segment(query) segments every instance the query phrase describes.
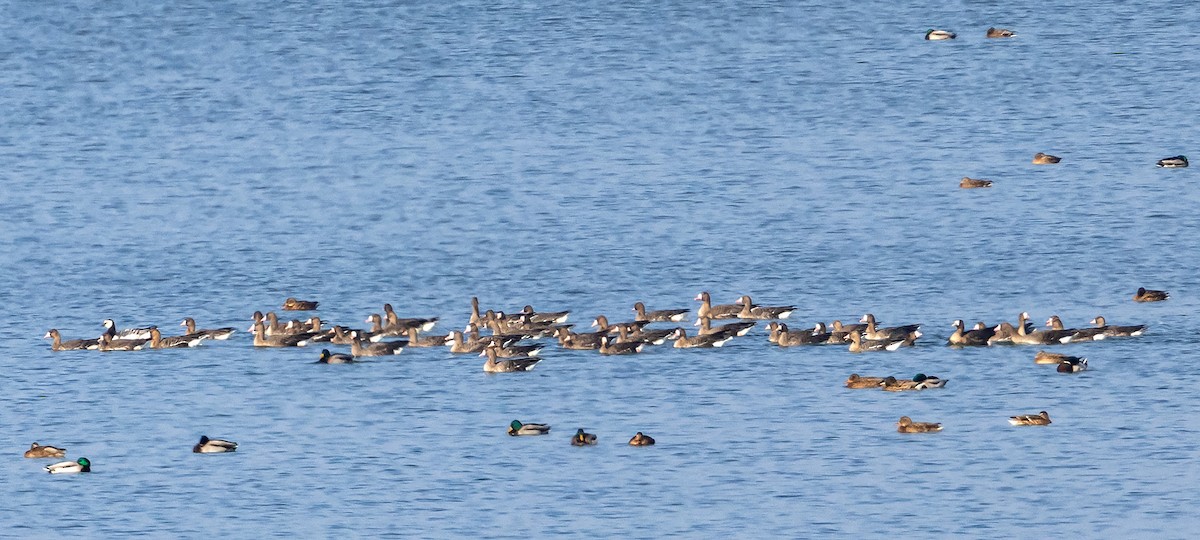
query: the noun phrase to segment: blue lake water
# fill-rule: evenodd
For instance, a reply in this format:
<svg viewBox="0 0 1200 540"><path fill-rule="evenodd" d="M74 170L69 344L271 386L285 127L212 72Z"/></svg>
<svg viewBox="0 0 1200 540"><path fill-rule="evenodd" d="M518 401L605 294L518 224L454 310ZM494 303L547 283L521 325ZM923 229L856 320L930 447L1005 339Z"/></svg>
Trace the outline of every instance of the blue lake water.
<svg viewBox="0 0 1200 540"><path fill-rule="evenodd" d="M1200 522L1195 354L1200 206L1195 169L1155 169L1158 158L1197 152L1197 4L1060 2L857 3L409 2L207 3L199 7L133 2L18 3L0 21L0 187L0 355L5 536L272 535L747 537L783 536L1186 537ZM762 304L797 304L793 327L874 313L885 323L923 323L925 335L912 350L856 356L839 347L777 349L762 328L713 352L659 348L624 359L549 347L536 371L485 376L480 358L412 348L398 357L348 366L313 365L319 349L254 350L247 332L192 351L52 352L42 333L56 327L68 338L97 336L106 317L123 326L159 325L170 335L185 315L205 326L249 326L252 311L275 309L288 296L319 300L323 320L355 326L388 301L404 316L441 316L441 331L465 325L471 295L494 309L569 309L580 327L599 314L628 319L631 305L693 308L702 289L724 304L746 293ZM1070 377L1033 364L1030 346L958 350L942 347L953 320L1013 321L1021 310L1080 326L1100 313L1112 324L1149 324L1147 336L1061 348L1088 357L1093 370ZM842 388L850 372L874 375L928 373L951 379L945 390L900 394ZM94 462L91 475L53 478L20 454L33 441L59 445ZM236 455L197 456L189 450L201 434L239 441ZM554 425L548 437L509 438L503 429L514 418ZM938 435L896 434L900 415L946 425ZM1006 417L1043 410L1055 419L1047 428L1011 428ZM1129 298L1139 286L1172 291L1168 303L1135 305ZM568 436L581 426L600 436L596 448L571 448ZM656 437L656 447L634 449L623 444L638 430ZM989 190L959 190L963 175L993 179ZM954 41L923 41L931 26L959 32ZM1015 29L1014 40L983 39L989 25ZM1036 151L1064 157L1055 167L1029 164Z"/></svg>

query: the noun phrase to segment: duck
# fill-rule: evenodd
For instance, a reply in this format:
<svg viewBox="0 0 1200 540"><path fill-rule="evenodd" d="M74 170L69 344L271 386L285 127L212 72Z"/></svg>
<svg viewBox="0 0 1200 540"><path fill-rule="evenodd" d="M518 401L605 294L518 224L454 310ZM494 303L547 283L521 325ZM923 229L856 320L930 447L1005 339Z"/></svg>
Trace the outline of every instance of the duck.
<svg viewBox="0 0 1200 540"><path fill-rule="evenodd" d="M99 339L79 339L63 341L59 332L57 329L50 329L43 337L43 339L52 339L52 351L85 350L94 350L99 348Z"/></svg>
<svg viewBox="0 0 1200 540"><path fill-rule="evenodd" d="M922 373L919 373L913 377L913 381L918 383L919 389L923 389L942 388L947 384L949 379L944 379L934 376L928 376Z"/></svg>
<svg viewBox="0 0 1200 540"><path fill-rule="evenodd" d="M1134 302L1153 302L1164 301L1169 298L1169 292L1158 290L1150 290L1140 286L1133 297Z"/></svg>
<svg viewBox="0 0 1200 540"><path fill-rule="evenodd" d="M438 321L439 317L423 318L399 318L389 302L383 305L384 316L387 323L386 328L391 329L396 329L404 331L411 327L415 327L424 333L432 330Z"/></svg>
<svg viewBox="0 0 1200 540"><path fill-rule="evenodd" d="M786 319L796 310L796 306L758 306L752 303L750 295L742 295L736 303L742 305L737 317L741 319L755 319L759 320L780 319Z"/></svg>
<svg viewBox="0 0 1200 540"><path fill-rule="evenodd" d="M1006 38L1013 37L1017 34L1014 31L1006 29L1000 28L990 27L987 29L986 36L988 38Z"/></svg>
<svg viewBox="0 0 1200 540"><path fill-rule="evenodd" d="M910 391L922 390L919 382L914 380L905 380L897 379L893 376L889 376L885 378L880 386L885 391L893 392Z"/></svg>
<svg viewBox="0 0 1200 540"><path fill-rule="evenodd" d="M218 328L214 329L203 329L197 330L195 320L190 317L185 317L180 325L186 328L185 335L198 335L206 339L221 340L228 340L231 335L235 332L235 328L231 327Z"/></svg>
<svg viewBox="0 0 1200 540"><path fill-rule="evenodd" d="M1067 357L1057 364L1056 371L1060 373L1078 373L1087 369L1087 359L1078 357Z"/></svg>
<svg viewBox="0 0 1200 540"><path fill-rule="evenodd" d="M528 322L536 325L547 324L558 324L565 323L569 317L570 311L550 312L538 312L530 305L524 305L522 312Z"/></svg>
<svg viewBox="0 0 1200 540"><path fill-rule="evenodd" d="M1011 425L1020 426L1047 425L1051 423L1050 417L1046 411L1042 411L1035 415L1019 415L1010 417L1009 422Z"/></svg>
<svg viewBox="0 0 1200 540"><path fill-rule="evenodd" d="M902 416L897 423L898 428L897 431L901 433L915 433L938 432L943 430L942 423L920 422L913 422L909 416Z"/></svg>
<svg viewBox="0 0 1200 540"><path fill-rule="evenodd" d="M641 432L637 432L630 440L628 444L631 446L650 446L655 444L655 441L652 437L645 435Z"/></svg>
<svg viewBox="0 0 1200 540"><path fill-rule="evenodd" d="M482 369L489 373L523 372L532 370L540 360L539 358L531 357L506 358L498 361L498 347L493 345L486 348L481 355L488 357Z"/></svg>
<svg viewBox="0 0 1200 540"><path fill-rule="evenodd" d="M924 40L943 40L954 39L958 36L950 31L935 29L929 29L925 34Z"/></svg>
<svg viewBox="0 0 1200 540"><path fill-rule="evenodd" d="M226 440L218 439L211 439L206 436L202 436L197 444L194 445L192 449L193 453L223 453L237 451L238 443Z"/></svg>
<svg viewBox="0 0 1200 540"><path fill-rule="evenodd" d="M680 322L684 320L689 310L685 309L668 309L651 311L647 311L643 302L639 301L633 305L636 321L655 322Z"/></svg>
<svg viewBox="0 0 1200 540"><path fill-rule="evenodd" d="M646 344L642 342L617 342L608 336L601 336L600 341L599 353L606 355L623 355L636 354L642 352Z"/></svg>
<svg viewBox="0 0 1200 540"><path fill-rule="evenodd" d="M1106 319L1102 316L1098 316L1089 322L1098 328L1103 329L1104 335L1111 337L1130 337L1142 335L1146 329L1146 325L1114 326L1110 326L1106 324Z"/></svg>
<svg viewBox="0 0 1200 540"><path fill-rule="evenodd" d="M113 339L107 334L103 334L99 337L98 350L105 352L120 351L134 351L143 349L150 340L136 339Z"/></svg>
<svg viewBox="0 0 1200 540"><path fill-rule="evenodd" d="M1041 365L1056 365L1064 362L1073 363L1077 363L1081 362L1086 365L1086 358L1050 352L1042 350L1035 354L1034 363Z"/></svg>
<svg viewBox="0 0 1200 540"><path fill-rule="evenodd" d="M551 426L547 424L529 423L523 423L517 420L513 420L507 428L507 434L511 436L525 436L542 435L546 434L550 431Z"/></svg>
<svg viewBox="0 0 1200 540"><path fill-rule="evenodd" d="M24 458L60 458L65 457L66 452L66 448L60 448L48 445L40 445L36 442L33 442L28 450L24 452Z"/></svg>
<svg viewBox="0 0 1200 540"><path fill-rule="evenodd" d="M865 331L862 332L863 337L869 340L903 340L906 346L912 345L922 334L919 330L920 324L914 324L882 328L877 328L877 322L873 314L867 312L859 322L867 324Z"/></svg>
<svg viewBox="0 0 1200 540"><path fill-rule="evenodd" d="M351 354L356 357L361 356L375 356L398 355L401 353L408 342L403 340L395 341L364 342L357 331L351 331L351 337L352 341L351 346Z"/></svg>
<svg viewBox="0 0 1200 540"><path fill-rule="evenodd" d="M696 296L694 300L702 302L698 312L698 318L725 319L737 318L742 309L740 304L711 305L711 295L707 291L703 291Z"/></svg>
<svg viewBox="0 0 1200 540"><path fill-rule="evenodd" d="M1039 152L1034 155L1032 162L1034 164L1056 164L1060 162L1062 158L1055 156Z"/></svg>
<svg viewBox="0 0 1200 540"><path fill-rule="evenodd" d="M881 377L864 377L854 373L847 378L845 385L846 388L857 389L880 388L884 383L887 378Z"/></svg>
<svg viewBox="0 0 1200 540"><path fill-rule="evenodd" d="M673 348L708 348L721 347L733 338L733 336L724 334L702 334L694 336L688 336L683 328L676 328L674 336Z"/></svg>
<svg viewBox="0 0 1200 540"><path fill-rule="evenodd" d="M342 353L332 353L327 349L322 349L320 356L316 363L331 364L346 364L355 362L354 356Z"/></svg>
<svg viewBox="0 0 1200 540"><path fill-rule="evenodd" d="M596 435L587 433L580 427L572 438L571 443L574 446L585 446L598 444Z"/></svg>
<svg viewBox="0 0 1200 540"><path fill-rule="evenodd" d="M178 348L187 348L199 346L205 338L194 335L173 336L164 338L161 333L157 328L153 328L151 331L150 348L155 349Z"/></svg>
<svg viewBox="0 0 1200 540"><path fill-rule="evenodd" d="M711 324L711 318L706 317L702 317L694 324L700 327L699 333L703 335L711 334L726 335L731 337L744 336L758 323L754 322L737 322L729 323L714 327Z"/></svg>
<svg viewBox="0 0 1200 540"><path fill-rule="evenodd" d="M992 187L993 183L991 180L981 179L974 179L964 176L960 182L960 188L968 189L975 188L987 188Z"/></svg>
<svg viewBox="0 0 1200 540"><path fill-rule="evenodd" d="M44 470L51 474L69 474L91 472L91 464L89 459L85 457L81 457L76 461L65 461L52 464L44 467Z"/></svg>
<svg viewBox="0 0 1200 540"><path fill-rule="evenodd" d="M1186 157L1187 156L1180 155L1161 159L1156 162L1156 167L1167 168L1183 168L1188 167L1188 161Z"/></svg>
<svg viewBox="0 0 1200 540"><path fill-rule="evenodd" d="M316 310L319 302L315 301L308 301L300 300L290 297L285 300L282 306L282 309L288 311L307 311Z"/></svg>
<svg viewBox="0 0 1200 540"><path fill-rule="evenodd" d="M312 336L305 334L283 334L267 335L266 328L263 322L259 321L250 328L253 335L253 346L258 347L270 347L274 348L285 347L299 347L307 344L307 339Z"/></svg>
<svg viewBox="0 0 1200 540"><path fill-rule="evenodd" d="M905 340L901 339L895 340L870 340L864 339L858 331L848 332L850 342L848 351L855 353L879 351L885 350L890 351L895 351L904 345Z"/></svg>

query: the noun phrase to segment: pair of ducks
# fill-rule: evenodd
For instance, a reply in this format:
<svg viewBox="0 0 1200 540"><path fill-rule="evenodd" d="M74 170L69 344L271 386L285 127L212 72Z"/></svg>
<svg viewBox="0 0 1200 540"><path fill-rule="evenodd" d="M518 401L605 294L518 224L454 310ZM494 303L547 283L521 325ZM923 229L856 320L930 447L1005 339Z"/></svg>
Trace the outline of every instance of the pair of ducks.
<svg viewBox="0 0 1200 540"><path fill-rule="evenodd" d="M45 466L44 470L51 474L70 474L91 472L91 461L84 456L75 461L64 461ZM238 445L234 442L220 439L211 439L206 436L202 436L199 442L191 449L195 453L223 453L235 451ZM23 456L27 458L60 458L65 456L66 449L45 445L40 445L35 441Z"/></svg>
<svg viewBox="0 0 1200 540"><path fill-rule="evenodd" d="M897 424L897 431L901 433L922 433L943 431L942 423L927 422L914 422L909 416L902 416ZM1011 425L1018 426L1038 426L1049 425L1051 421L1047 411L1042 411L1035 415L1019 415L1010 417L1008 421Z"/></svg>
<svg viewBox="0 0 1200 540"><path fill-rule="evenodd" d="M523 423L518 420L513 420L507 429L508 436L527 436L548 434L551 427L547 424ZM583 446L594 445L598 442L595 434L586 433L581 427L572 438L571 444L575 446ZM632 446L649 446L655 444L655 439L638 431L630 440L628 444Z"/></svg>
<svg viewBox="0 0 1200 540"><path fill-rule="evenodd" d="M886 391L898 392L903 391L912 391L944 387L949 380L919 373L910 380L898 380L894 376L882 377L864 377L855 373L850 375L846 381L845 386L852 389L880 388Z"/></svg>
<svg viewBox="0 0 1200 540"><path fill-rule="evenodd" d="M1035 356L1034 360L1035 364L1050 365L1056 365L1056 371L1060 373L1077 373L1087 370L1088 363L1087 358L1043 351L1039 351Z"/></svg>
<svg viewBox="0 0 1200 540"><path fill-rule="evenodd" d="M925 40L945 40L954 39L958 36L953 32L944 30L930 29L925 33ZM1010 30L1001 28L989 27L984 35L988 38L1006 38L1015 37L1016 33Z"/></svg>

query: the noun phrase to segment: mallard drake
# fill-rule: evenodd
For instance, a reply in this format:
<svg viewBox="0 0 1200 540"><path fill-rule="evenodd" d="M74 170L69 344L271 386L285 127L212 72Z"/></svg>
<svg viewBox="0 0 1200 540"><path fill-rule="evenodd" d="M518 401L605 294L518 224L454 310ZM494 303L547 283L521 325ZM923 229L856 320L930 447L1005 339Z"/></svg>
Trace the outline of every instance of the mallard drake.
<svg viewBox="0 0 1200 540"><path fill-rule="evenodd" d="M320 356L316 363L331 364L346 364L355 362L354 358L352 355L341 353L332 353L327 349L322 349Z"/></svg>
<svg viewBox="0 0 1200 540"><path fill-rule="evenodd" d="M532 370L540 360L539 358L529 357L507 358L498 360L498 347L493 345L486 348L481 355L488 357L482 369L489 373L523 372Z"/></svg>
<svg viewBox="0 0 1200 540"><path fill-rule="evenodd" d="M643 302L639 301L634 304L633 311L636 313L635 320L639 321L654 322L678 322L683 321L689 311L686 309L667 309L663 310L647 311Z"/></svg>
<svg viewBox="0 0 1200 540"><path fill-rule="evenodd" d="M43 339L52 339L52 351L83 350L94 350L99 348L99 339L81 339L62 341L59 331L56 329L50 329L43 337Z"/></svg>
<svg viewBox="0 0 1200 540"><path fill-rule="evenodd" d="M924 40L943 40L954 39L957 37L955 33L949 31L934 29L930 29L925 33Z"/></svg>
<svg viewBox="0 0 1200 540"><path fill-rule="evenodd" d="M65 457L66 449L47 445L40 445L36 442L33 442L28 450L24 451L24 458L60 458Z"/></svg>
<svg viewBox="0 0 1200 540"><path fill-rule="evenodd" d="M295 298L290 297L285 300L282 306L282 310L293 311L305 311L316 310L319 302L299 300Z"/></svg>
<svg viewBox="0 0 1200 540"><path fill-rule="evenodd" d="M517 420L513 420L507 429L508 436L523 436L542 435L546 434L550 431L551 426L547 424L542 424L530 423L524 424Z"/></svg>
<svg viewBox="0 0 1200 540"><path fill-rule="evenodd" d="M919 373L913 377L913 381L918 383L918 389L922 389L941 388L945 386L949 379L944 379L934 376L928 376L922 373Z"/></svg>
<svg viewBox="0 0 1200 540"><path fill-rule="evenodd" d="M1078 373L1087 369L1087 359L1078 357L1067 357L1058 363L1056 371L1060 373Z"/></svg>
<svg viewBox="0 0 1200 540"><path fill-rule="evenodd" d="M1170 294L1165 291L1144 289L1144 287L1140 287L1132 298L1137 302L1153 302L1164 301L1168 299Z"/></svg>
<svg viewBox="0 0 1200 540"><path fill-rule="evenodd" d="M594 445L597 443L597 439L596 435L587 433L582 429L578 429L575 435L572 437L571 444L575 446L581 446Z"/></svg>
<svg viewBox="0 0 1200 540"><path fill-rule="evenodd" d="M897 431L901 433L914 433L937 432L943 429L941 423L919 422L914 422L907 416L902 416L897 424L898 428Z"/></svg>
<svg viewBox="0 0 1200 540"><path fill-rule="evenodd" d="M227 327L214 329L203 329L197 330L195 319L188 317L181 322L180 326L185 327L186 331L185 335L196 335L206 339L221 340L228 340L231 335L235 332L235 328L231 327Z"/></svg>
<svg viewBox="0 0 1200 540"><path fill-rule="evenodd" d="M91 464L89 459L85 457L81 457L76 461L67 461L55 463L44 467L44 470L51 474L67 474L91 472Z"/></svg>
<svg viewBox="0 0 1200 540"><path fill-rule="evenodd" d="M1032 162L1034 164L1056 164L1060 162L1062 158L1055 156L1039 152L1034 155Z"/></svg>
<svg viewBox="0 0 1200 540"><path fill-rule="evenodd" d="M204 338L194 334L179 336L162 337L161 333L157 328L153 328L151 331L150 348L155 349L178 348L188 348L200 345Z"/></svg>
<svg viewBox="0 0 1200 540"><path fill-rule="evenodd" d="M753 304L750 295L742 295L737 302L741 307L738 313L737 317L741 319L761 320L778 319L786 319L796 310L796 306L760 306Z"/></svg>
<svg viewBox="0 0 1200 540"><path fill-rule="evenodd" d="M981 179L974 179L964 176L960 182L960 188L968 189L975 188L986 188L991 187L993 183L991 180Z"/></svg>
<svg viewBox="0 0 1200 540"><path fill-rule="evenodd" d="M886 350L889 351L894 351L900 348L905 344L905 340L901 339L897 340L868 340L863 338L859 332L853 331L848 334L850 340L849 351L854 353L878 351Z"/></svg>
<svg viewBox="0 0 1200 540"><path fill-rule="evenodd" d="M989 27L986 33L986 38L1006 38L1013 37L1017 34L1014 31L1006 29L1001 28Z"/></svg>
<svg viewBox="0 0 1200 540"><path fill-rule="evenodd" d="M881 377L863 377L856 374L851 374L845 382L845 387L853 389L859 389L878 388L882 386L887 378Z"/></svg>
<svg viewBox="0 0 1200 540"><path fill-rule="evenodd" d="M699 293L695 298L696 301L700 301L701 305L698 311L698 318L724 319L737 318L743 307L739 304L712 305L710 294L706 291Z"/></svg>
<svg viewBox="0 0 1200 540"><path fill-rule="evenodd" d="M629 441L629 445L634 446L647 446L654 445L655 441L652 437L645 435L641 432L637 432Z"/></svg>
<svg viewBox="0 0 1200 540"><path fill-rule="evenodd" d="M1146 325L1116 326L1110 326L1106 324L1106 319L1102 316L1097 316L1090 322L1095 325L1098 329L1102 329L1104 334L1111 337L1129 337L1142 335L1146 329Z"/></svg>
<svg viewBox="0 0 1200 540"><path fill-rule="evenodd" d="M1160 159L1156 162L1156 166L1164 168L1181 168L1188 167L1188 161L1186 157L1182 155Z"/></svg>
<svg viewBox="0 0 1200 540"><path fill-rule="evenodd" d="M674 348L706 348L721 347L726 343L733 338L733 336L722 334L704 334L688 337L684 328L677 328L674 332Z"/></svg>
<svg viewBox="0 0 1200 540"><path fill-rule="evenodd" d="M232 441L217 439L211 439L206 436L202 436L197 444L193 446L192 452L197 453L219 453L232 452L236 451L238 444Z"/></svg>
<svg viewBox="0 0 1200 540"><path fill-rule="evenodd" d="M1009 417L1009 423L1014 426L1033 425L1047 425L1051 423L1048 413L1045 410L1035 415L1020 415Z"/></svg>

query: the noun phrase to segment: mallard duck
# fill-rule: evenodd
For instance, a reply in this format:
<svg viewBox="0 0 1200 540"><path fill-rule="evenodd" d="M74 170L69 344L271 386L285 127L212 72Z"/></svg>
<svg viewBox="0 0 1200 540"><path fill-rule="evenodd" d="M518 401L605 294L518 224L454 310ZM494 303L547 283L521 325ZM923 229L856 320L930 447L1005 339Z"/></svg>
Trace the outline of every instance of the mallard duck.
<svg viewBox="0 0 1200 540"><path fill-rule="evenodd" d="M897 431L901 433L914 433L937 432L943 429L941 423L919 422L913 422L909 416L902 416L897 424L898 428Z"/></svg>
<svg viewBox="0 0 1200 540"><path fill-rule="evenodd" d="M886 378L882 377L863 377L857 374L851 374L845 382L845 387L853 389L859 389L878 388L883 385Z"/></svg>
<svg viewBox="0 0 1200 540"><path fill-rule="evenodd" d="M647 446L654 445L655 441L652 437L645 435L641 432L637 432L629 441L629 445L634 446Z"/></svg>
<svg viewBox="0 0 1200 540"><path fill-rule="evenodd" d="M1164 168L1181 168L1188 167L1188 161L1186 157L1182 155L1164 158L1156 162L1156 166Z"/></svg>
<svg viewBox="0 0 1200 540"><path fill-rule="evenodd" d="M1032 162L1034 164L1056 164L1060 162L1062 158L1055 156L1039 152L1034 155Z"/></svg>
<svg viewBox="0 0 1200 540"><path fill-rule="evenodd" d="M1009 417L1009 423L1014 426L1031 425L1047 425L1051 423L1048 413L1046 411L1042 411L1036 415L1020 415Z"/></svg>
<svg viewBox="0 0 1200 540"><path fill-rule="evenodd" d="M1106 324L1106 319L1102 316L1097 316L1090 322L1095 325L1099 329L1103 329L1104 335L1112 337L1130 337L1142 335L1146 329L1146 325L1114 326L1110 326Z"/></svg>
<svg viewBox="0 0 1200 540"><path fill-rule="evenodd" d="M914 382L918 383L918 389L922 389L941 388L945 386L949 379L944 379L934 376L928 376L922 373L918 373L913 379Z"/></svg>
<svg viewBox="0 0 1200 540"><path fill-rule="evenodd" d="M924 40L941 40L954 39L957 37L955 33L949 31L933 29L929 29L925 34Z"/></svg>
<svg viewBox="0 0 1200 540"><path fill-rule="evenodd" d="M913 391L922 389L918 381L910 380L901 380L897 379L893 376L889 376L884 379L881 388L885 391L895 392L908 391Z"/></svg>
<svg viewBox="0 0 1200 540"><path fill-rule="evenodd" d="M1144 287L1140 287L1132 298L1137 302L1153 302L1164 301L1168 299L1170 294L1165 291L1144 289Z"/></svg>
<svg viewBox="0 0 1200 540"><path fill-rule="evenodd" d="M332 353L327 349L322 349L320 356L316 363L333 364L346 364L355 362L354 356L342 353Z"/></svg>
<svg viewBox="0 0 1200 540"><path fill-rule="evenodd" d="M94 350L99 348L99 339L81 339L62 341L60 333L57 329L51 329L42 337L45 339L52 339L52 351L82 350Z"/></svg>
<svg viewBox="0 0 1200 540"><path fill-rule="evenodd" d="M1073 357L1065 357L1057 366L1056 371L1060 373L1078 373L1087 369L1087 358Z"/></svg>
<svg viewBox="0 0 1200 540"><path fill-rule="evenodd" d="M539 358L528 357L508 358L497 360L498 356L498 347L492 345L487 347L481 355L488 357L483 367L483 371L490 373L498 373L523 372L532 370L540 360Z"/></svg>
<svg viewBox="0 0 1200 540"><path fill-rule="evenodd" d="M597 442L597 435L586 433L582 428L577 430L576 434L572 437L571 444L575 446L580 446L595 445Z"/></svg>
<svg viewBox="0 0 1200 540"><path fill-rule="evenodd" d="M236 451L238 444L232 441L217 439L211 439L206 436L202 436L197 444L193 446L192 452L197 453L219 453L232 452Z"/></svg>
<svg viewBox="0 0 1200 540"><path fill-rule="evenodd" d="M960 188L968 189L973 188L986 188L990 187L994 184L991 180L981 179L974 179L964 176L960 182Z"/></svg>
<svg viewBox="0 0 1200 540"><path fill-rule="evenodd" d="M44 470L51 474L67 474L91 472L91 464L89 459L85 457L81 457L76 461L67 461L55 463L44 467Z"/></svg>
<svg viewBox="0 0 1200 540"><path fill-rule="evenodd" d="M1046 365L1056 365L1065 361L1068 362L1077 362L1082 360L1086 366L1086 359L1080 357L1044 351L1039 351L1035 356L1034 360L1035 364Z"/></svg>
<svg viewBox="0 0 1200 540"><path fill-rule="evenodd" d="M517 420L513 420L507 428L507 434L511 436L521 436L542 435L546 434L550 431L551 426L547 424L527 423L523 423Z"/></svg>
<svg viewBox="0 0 1200 540"><path fill-rule="evenodd" d="M24 452L24 458L60 458L65 456L66 449L47 445L40 445L36 442L32 442L30 449Z"/></svg>
<svg viewBox="0 0 1200 540"><path fill-rule="evenodd" d="M986 38L1006 38L1013 37L1017 34L1014 31L1006 29L1001 28L989 27L986 33Z"/></svg>
<svg viewBox="0 0 1200 540"><path fill-rule="evenodd" d="M316 310L319 302L299 300L290 297L285 300L282 306L282 310L293 311L303 311Z"/></svg>
<svg viewBox="0 0 1200 540"><path fill-rule="evenodd" d="M643 302L638 302L634 303L633 311L636 313L635 320L639 321L656 322L678 322L683 321L689 311L686 309L667 309L663 310L647 311Z"/></svg>

